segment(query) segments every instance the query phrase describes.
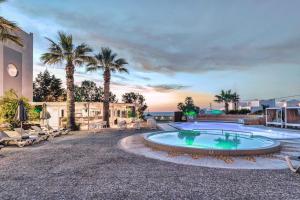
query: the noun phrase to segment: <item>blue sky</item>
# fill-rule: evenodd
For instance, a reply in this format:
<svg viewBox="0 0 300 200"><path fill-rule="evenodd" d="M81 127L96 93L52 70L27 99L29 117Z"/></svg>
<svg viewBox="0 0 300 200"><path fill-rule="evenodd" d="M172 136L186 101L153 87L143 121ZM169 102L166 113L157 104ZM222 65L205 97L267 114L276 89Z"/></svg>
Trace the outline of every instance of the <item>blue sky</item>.
<svg viewBox="0 0 300 200"><path fill-rule="evenodd" d="M228 0L224 1L214 0L203 1L199 0L155 0L151 1L141 0L116 0L104 1L54 0L50 1L30 0L10 0L1 6L0 11L3 16L18 23L25 31L34 33L34 74L47 68L41 64L39 60L41 53L45 52L48 44L44 37L56 38L57 31L61 30L72 34L77 43L86 42L97 52L103 46L109 46L121 57L127 58L130 74L116 74L113 78L112 91L119 96L123 93L129 91L136 91L145 95L151 111L163 111L174 110L178 102L183 100L187 95L192 96L200 107L207 107L213 100L213 96L223 89L232 89L240 94L242 99L267 98L286 96L300 94L300 0L263 0ZM102 85L101 72L88 75L83 67L76 71L76 84L85 79L93 80ZM49 70L64 80L63 66L46 66Z"/></svg>

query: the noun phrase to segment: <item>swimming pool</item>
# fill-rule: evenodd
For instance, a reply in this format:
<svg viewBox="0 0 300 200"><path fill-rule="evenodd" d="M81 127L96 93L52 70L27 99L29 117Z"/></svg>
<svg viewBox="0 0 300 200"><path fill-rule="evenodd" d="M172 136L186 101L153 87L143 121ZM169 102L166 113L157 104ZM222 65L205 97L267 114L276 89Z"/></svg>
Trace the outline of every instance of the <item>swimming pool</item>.
<svg viewBox="0 0 300 200"><path fill-rule="evenodd" d="M255 136L262 136L274 139L289 139L300 138L300 131L289 130L287 129L282 129L267 127L261 126L257 127L253 126L246 126L242 124L235 123L219 122L178 122L176 123L170 123L169 125L176 128L176 129L183 130L187 130L208 129L214 129L229 130L245 132L250 132Z"/></svg>
<svg viewBox="0 0 300 200"><path fill-rule="evenodd" d="M232 131L228 130L216 129L204 129L200 130L189 130L171 131L159 132L147 134L144 138L146 145L163 150L174 152L187 153L197 153L211 155L234 155L238 156L247 155L255 155L273 153L280 150L280 142L268 138L257 136L253 136L251 132Z"/></svg>

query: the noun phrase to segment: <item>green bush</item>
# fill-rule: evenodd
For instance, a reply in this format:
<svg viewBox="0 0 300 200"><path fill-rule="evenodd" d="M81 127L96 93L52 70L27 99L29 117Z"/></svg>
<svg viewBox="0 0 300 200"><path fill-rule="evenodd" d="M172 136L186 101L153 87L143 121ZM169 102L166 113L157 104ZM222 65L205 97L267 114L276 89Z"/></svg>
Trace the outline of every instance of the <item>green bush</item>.
<svg viewBox="0 0 300 200"><path fill-rule="evenodd" d="M11 89L12 90L7 91L0 99L0 122L4 122L8 123L12 125L12 127L15 127L19 125L19 122L16 121L15 118L16 111L18 106L18 102L21 100L23 100L25 108L26 108L29 120L35 120L39 118L39 113L36 112L29 103L29 101L24 97L18 97L18 96L15 91Z"/></svg>

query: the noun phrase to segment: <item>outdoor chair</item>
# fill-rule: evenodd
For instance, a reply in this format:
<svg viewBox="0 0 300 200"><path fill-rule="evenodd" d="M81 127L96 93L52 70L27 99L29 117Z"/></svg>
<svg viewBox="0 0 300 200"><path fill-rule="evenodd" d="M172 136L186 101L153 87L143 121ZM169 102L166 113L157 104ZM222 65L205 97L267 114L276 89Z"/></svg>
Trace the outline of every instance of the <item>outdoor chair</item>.
<svg viewBox="0 0 300 200"><path fill-rule="evenodd" d="M127 128L127 124L125 120L123 120L119 122L118 125L119 130L125 130Z"/></svg>
<svg viewBox="0 0 300 200"><path fill-rule="evenodd" d="M66 135L70 133L70 130L65 128L61 128L55 129L48 125L47 127L42 127L42 130L51 132L52 133L56 136L54 137L61 135Z"/></svg>
<svg viewBox="0 0 300 200"><path fill-rule="evenodd" d="M71 133L71 130L66 128L59 128L56 130L53 131L59 131L62 135L66 135Z"/></svg>
<svg viewBox="0 0 300 200"><path fill-rule="evenodd" d="M140 130L141 128L141 124L140 120L135 120L133 123L133 128L137 130Z"/></svg>
<svg viewBox="0 0 300 200"><path fill-rule="evenodd" d="M148 119L147 120L147 126L152 129L156 129L157 128L157 124L155 119L151 118L150 118Z"/></svg>
<svg viewBox="0 0 300 200"><path fill-rule="evenodd" d="M31 130L32 128L34 132L35 131L38 135L44 135L48 136L48 141L49 139L51 140L55 137L59 136L60 134L59 132L47 131L44 130L38 126L31 126Z"/></svg>
<svg viewBox="0 0 300 200"><path fill-rule="evenodd" d="M17 133L18 132L12 131L2 131L4 132L0 132L0 143L6 146L11 145L15 145L19 147L22 147L33 144L33 142L36 140L27 136L20 137L22 136Z"/></svg>
<svg viewBox="0 0 300 200"><path fill-rule="evenodd" d="M287 163L290 170L295 173L300 173L300 165L296 167L293 165L292 160L300 161L300 156L292 156L288 157L290 156L285 156L285 159Z"/></svg>
<svg viewBox="0 0 300 200"><path fill-rule="evenodd" d="M21 137L26 138L26 137L34 139L33 144L38 143L45 140L48 140L49 137L50 136L43 133L35 132L36 131L25 130L22 128L15 128L14 130L18 133L19 133Z"/></svg>
<svg viewBox="0 0 300 200"><path fill-rule="evenodd" d="M107 121L103 121L101 122L100 122L99 126L100 124L100 128L107 128Z"/></svg>

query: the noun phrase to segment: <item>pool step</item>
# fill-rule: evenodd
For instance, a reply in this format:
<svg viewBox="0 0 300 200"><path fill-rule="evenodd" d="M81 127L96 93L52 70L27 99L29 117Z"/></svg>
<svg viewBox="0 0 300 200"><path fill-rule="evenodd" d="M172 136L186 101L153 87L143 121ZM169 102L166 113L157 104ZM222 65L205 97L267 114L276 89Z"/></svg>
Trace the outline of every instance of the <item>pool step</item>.
<svg viewBox="0 0 300 200"><path fill-rule="evenodd" d="M164 131L177 131L177 129L173 127L166 123L161 123L157 124L158 127Z"/></svg>

